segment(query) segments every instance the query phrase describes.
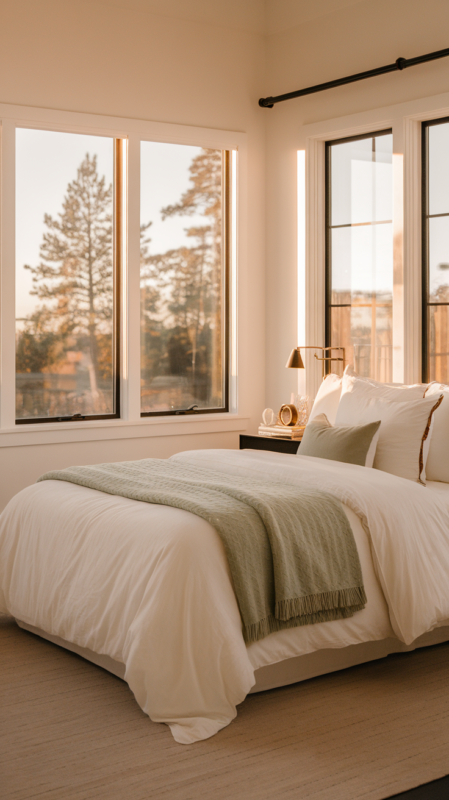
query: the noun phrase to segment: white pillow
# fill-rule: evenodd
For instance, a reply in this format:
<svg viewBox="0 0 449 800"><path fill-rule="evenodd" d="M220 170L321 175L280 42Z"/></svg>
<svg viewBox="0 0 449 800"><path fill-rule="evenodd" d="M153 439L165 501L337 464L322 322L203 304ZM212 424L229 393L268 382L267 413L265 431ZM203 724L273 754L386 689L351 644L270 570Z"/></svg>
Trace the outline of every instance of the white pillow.
<svg viewBox="0 0 449 800"><path fill-rule="evenodd" d="M365 466L372 469L374 465L374 461L378 443L380 436L380 431L382 426L382 422L372 440L366 457Z"/></svg>
<svg viewBox="0 0 449 800"><path fill-rule="evenodd" d="M442 401L443 395L399 402L396 398L392 400L369 392L358 390L342 394L336 417L336 425L361 425L381 419L380 433L374 460L374 468L405 478L425 484L426 476L426 453L423 445L429 437L432 415Z"/></svg>
<svg viewBox="0 0 449 800"><path fill-rule="evenodd" d="M426 397L435 397L443 394L444 400L433 416L433 429L426 468L427 479L432 481L449 482L449 386L437 383L431 383L426 392Z"/></svg>
<svg viewBox="0 0 449 800"><path fill-rule="evenodd" d="M401 402L408 400L417 400L423 398L427 385L417 384L411 386L380 383L371 379L360 378L354 371L352 367L347 367L343 375L341 396L348 392L362 392L371 396L383 397L389 400Z"/></svg>
<svg viewBox="0 0 449 800"><path fill-rule="evenodd" d="M309 422L321 414L325 414L329 422L333 425L335 421L338 405L340 400L342 385L342 378L335 374L328 374L321 384L317 394L309 417Z"/></svg>
<svg viewBox="0 0 449 800"><path fill-rule="evenodd" d="M387 386L394 389L414 389L419 388L423 390L423 395L430 384L426 383L412 383L408 384L404 383L386 383L374 380L374 378L364 378L356 372L352 364L348 364L344 372L344 374L352 378L357 378L361 381L366 381L374 386Z"/></svg>

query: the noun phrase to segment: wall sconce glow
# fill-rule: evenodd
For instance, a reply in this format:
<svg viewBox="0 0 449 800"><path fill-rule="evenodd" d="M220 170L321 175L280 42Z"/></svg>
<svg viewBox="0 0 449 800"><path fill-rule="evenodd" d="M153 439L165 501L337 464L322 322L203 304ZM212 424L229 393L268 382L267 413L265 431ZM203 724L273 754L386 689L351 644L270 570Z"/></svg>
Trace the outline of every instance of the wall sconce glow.
<svg viewBox="0 0 449 800"><path fill-rule="evenodd" d="M306 247L306 167L305 150L298 150L297 153L297 293L297 342L306 342L305 307L305 292L306 288L305 281ZM298 394L305 394L305 375L304 370L298 370Z"/></svg>
<svg viewBox="0 0 449 800"><path fill-rule="evenodd" d="M393 381L400 383L405 380L404 370L405 364L404 319L404 271L403 240L404 236L403 225L403 209L404 205L403 188L404 173L403 154L399 153L393 153L393 371Z"/></svg>
<svg viewBox="0 0 449 800"><path fill-rule="evenodd" d="M233 412L237 410L237 151L232 149L231 154L231 232L230 295L230 307L231 331L230 354L230 408Z"/></svg>
<svg viewBox="0 0 449 800"><path fill-rule="evenodd" d="M121 214L123 230L123 234L121 238L121 245L122 249L121 256L121 283L120 292L125 302L123 302L120 314L121 318L121 335L122 345L120 358L122 362L123 382L129 381L129 349L126 345L126 331L128 331L128 298L129 276L127 240L128 242L128 206L127 202L128 194L128 174L129 152L129 144L128 139L122 139L122 172L121 179L123 183L123 190L121 194Z"/></svg>

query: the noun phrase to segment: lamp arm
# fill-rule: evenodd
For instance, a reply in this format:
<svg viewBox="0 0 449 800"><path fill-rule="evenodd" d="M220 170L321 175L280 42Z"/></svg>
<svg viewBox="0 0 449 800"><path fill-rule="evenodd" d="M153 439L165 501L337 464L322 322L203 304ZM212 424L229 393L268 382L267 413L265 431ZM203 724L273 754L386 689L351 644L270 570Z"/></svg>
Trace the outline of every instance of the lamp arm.
<svg viewBox="0 0 449 800"><path fill-rule="evenodd" d="M314 357L317 361L323 362L323 380L325 376L325 362L330 362L335 361L342 362L344 366L346 362L345 351L345 347L341 346L310 346L301 346L295 347L299 354L302 349L309 349L320 350L323 354L321 358L315 352ZM334 356L332 351L341 351L341 356ZM327 351L331 353L328 356L324 355ZM288 362L287 366L289 366Z"/></svg>
<svg viewBox="0 0 449 800"><path fill-rule="evenodd" d="M315 354L315 359L321 361L340 361L345 362L345 348L341 346L330 346L326 347L319 348L323 353L327 351L331 351L331 355L327 357L325 355L321 358ZM333 356L332 353L333 350L337 350L342 351L342 357Z"/></svg>
<svg viewBox="0 0 449 800"><path fill-rule="evenodd" d="M329 356L318 357L315 353L315 359L323 362L323 381L325 377L325 362L331 362L333 361L338 362L342 362L344 367L346 361L345 354L345 348L341 346L330 346L321 348L323 353L329 351L331 352ZM332 353L333 350L342 351L342 356L334 356Z"/></svg>

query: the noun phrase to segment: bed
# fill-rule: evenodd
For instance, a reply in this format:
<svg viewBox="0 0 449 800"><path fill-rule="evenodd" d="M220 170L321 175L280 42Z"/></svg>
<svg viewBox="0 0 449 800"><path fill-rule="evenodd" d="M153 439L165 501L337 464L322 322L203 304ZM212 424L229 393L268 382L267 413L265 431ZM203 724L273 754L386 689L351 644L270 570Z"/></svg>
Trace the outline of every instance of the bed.
<svg viewBox="0 0 449 800"><path fill-rule="evenodd" d="M13 615L21 624L89 657L125 678L142 708L154 721L168 723L177 742L190 743L211 736L235 718L236 708L250 691L266 689L414 647L448 640L449 600L446 577L449 573L449 488L423 487L376 470L314 458L264 452L211 450L186 452L173 457L178 461L235 474L267 475L287 482L328 488L343 504L357 544L368 602L366 608L347 619L280 631L246 647L241 634L241 622L221 541L210 524L188 512L108 495L68 483L48 481L27 488L12 500L1 518L2 555L0 609Z"/></svg>
<svg viewBox="0 0 449 800"><path fill-rule="evenodd" d="M19 625L77 653L126 680L141 708L155 721L168 724L176 741L187 744L212 736L236 717L237 707L249 693L277 687L388 655L449 640L449 482L429 480L427 485L378 469L305 455L298 456L262 451L202 450L176 454L170 461L228 475L258 478L289 485L325 490L339 502L351 526L360 561L367 600L366 607L347 618L278 631L246 646L242 633L242 624L222 542L211 523L183 509L145 503L58 480L47 480L26 488L12 499L0 518L0 612L14 615ZM400 402L401 417L407 416Z"/></svg>

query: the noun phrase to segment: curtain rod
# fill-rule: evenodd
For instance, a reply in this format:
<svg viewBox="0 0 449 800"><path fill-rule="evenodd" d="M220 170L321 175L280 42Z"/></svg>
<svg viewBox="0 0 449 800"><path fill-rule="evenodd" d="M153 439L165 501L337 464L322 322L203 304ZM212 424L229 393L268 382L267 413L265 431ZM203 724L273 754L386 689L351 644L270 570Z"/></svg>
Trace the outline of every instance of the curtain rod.
<svg viewBox="0 0 449 800"><path fill-rule="evenodd" d="M324 83L320 84L300 90L272 97L263 98L259 99L259 106L267 108L271 108L277 103L299 97L333 88L354 82L403 69L423 63L449 56L449 48L414 58L408 59L400 57L392 64Z"/></svg>

